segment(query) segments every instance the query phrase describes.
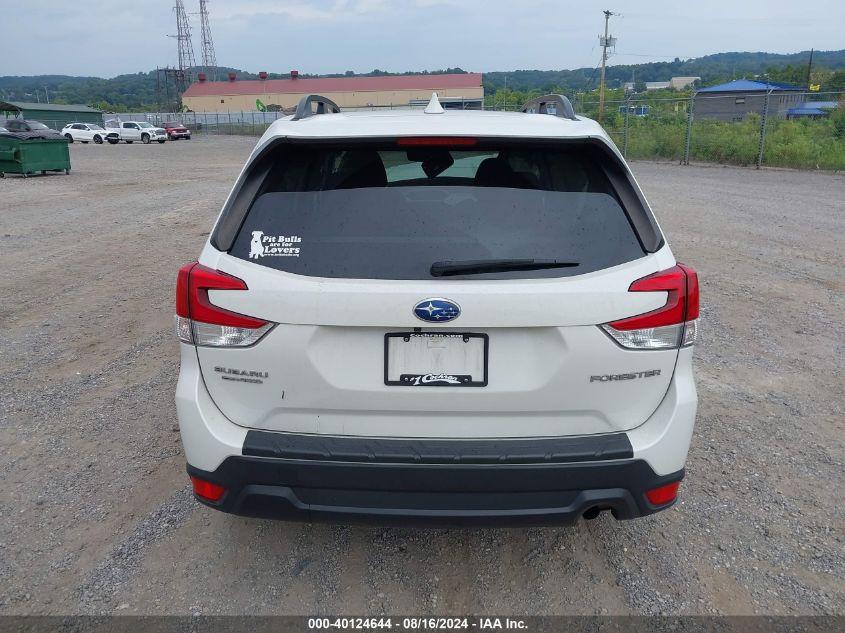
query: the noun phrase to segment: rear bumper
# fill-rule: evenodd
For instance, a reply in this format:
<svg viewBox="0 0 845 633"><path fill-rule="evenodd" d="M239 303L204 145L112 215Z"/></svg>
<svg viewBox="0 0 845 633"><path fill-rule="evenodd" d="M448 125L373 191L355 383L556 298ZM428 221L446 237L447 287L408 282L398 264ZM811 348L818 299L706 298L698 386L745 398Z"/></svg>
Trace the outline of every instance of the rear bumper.
<svg viewBox="0 0 845 633"><path fill-rule="evenodd" d="M653 506L646 500L645 491L683 479L683 470L664 476L657 475L645 461L635 459L570 463L449 464L411 463L360 463L310 459L282 459L232 455L211 473L188 465L189 474L225 487L227 491L219 502L213 503L197 497L199 501L213 508L238 515L315 522L445 525L496 525L503 526L556 525L572 523L587 512L608 509L619 519L630 519L654 513L673 505Z"/></svg>
<svg viewBox="0 0 845 633"><path fill-rule="evenodd" d="M569 523L594 507L611 509L620 520L643 516L671 506L652 507L644 497L645 491L682 479L695 418L696 402L690 348L682 349L669 392L648 422L627 432L548 439L421 440L303 435L250 430L229 421L211 400L199 370L195 348L183 343L181 369L175 397L189 474L226 487L227 491L219 503L201 502L219 510L236 514L311 521L399 523L533 525Z"/></svg>

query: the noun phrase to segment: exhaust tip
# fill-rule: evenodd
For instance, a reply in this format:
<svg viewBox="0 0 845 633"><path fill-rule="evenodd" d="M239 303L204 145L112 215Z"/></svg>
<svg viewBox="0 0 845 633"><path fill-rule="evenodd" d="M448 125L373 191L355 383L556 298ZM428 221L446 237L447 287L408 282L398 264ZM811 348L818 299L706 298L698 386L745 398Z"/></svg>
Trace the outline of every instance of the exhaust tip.
<svg viewBox="0 0 845 633"><path fill-rule="evenodd" d="M597 518L603 509L597 506L594 506L590 508L583 512L582 517L585 520L593 520Z"/></svg>

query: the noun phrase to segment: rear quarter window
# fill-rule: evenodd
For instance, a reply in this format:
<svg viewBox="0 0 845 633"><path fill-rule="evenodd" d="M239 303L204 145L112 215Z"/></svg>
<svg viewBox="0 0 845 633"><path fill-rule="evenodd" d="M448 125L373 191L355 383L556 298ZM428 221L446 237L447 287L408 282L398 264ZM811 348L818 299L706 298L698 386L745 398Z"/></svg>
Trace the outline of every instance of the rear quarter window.
<svg viewBox="0 0 845 633"><path fill-rule="evenodd" d="M289 273L318 277L370 279L432 279L431 265L440 262L523 260L563 261L578 264L570 267L471 274L472 279L508 279L570 276L600 270L642 257L646 252L614 183L597 154L581 144L564 147L512 146L490 142L476 147L424 147L399 148L394 145L283 145L256 163L253 183L243 186L242 215L235 231L232 217L222 217L212 241L227 227L234 235L227 250L232 256Z"/></svg>

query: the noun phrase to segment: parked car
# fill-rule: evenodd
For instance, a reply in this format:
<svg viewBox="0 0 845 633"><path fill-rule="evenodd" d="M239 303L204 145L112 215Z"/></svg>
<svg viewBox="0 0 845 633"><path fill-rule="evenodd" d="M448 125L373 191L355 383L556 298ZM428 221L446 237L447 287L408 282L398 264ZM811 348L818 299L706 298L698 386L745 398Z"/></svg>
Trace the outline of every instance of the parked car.
<svg viewBox="0 0 845 633"><path fill-rule="evenodd" d="M699 312L697 273L677 261L621 153L599 123L574 114L568 99L552 95L529 102L521 113L444 110L434 96L425 111L343 113L325 97L305 96L294 116L272 123L247 161L198 259L179 270L176 286L176 331L182 347L176 401L181 434L196 499L209 507L237 514L311 520L535 525L564 523L610 511L618 520L644 516L670 507L676 500L695 420L697 401L692 362Z"/></svg>
<svg viewBox="0 0 845 633"><path fill-rule="evenodd" d="M21 119L20 118L6 120L4 127L10 132L40 132L50 136L54 134L59 134L59 132L38 121Z"/></svg>
<svg viewBox="0 0 845 633"><path fill-rule="evenodd" d="M114 131L108 131L99 125L90 123L73 123L67 125L62 129L61 134L71 142L78 141L83 143L87 143L92 141L96 144L101 144L106 141L112 144L118 143L120 138L119 134Z"/></svg>
<svg viewBox="0 0 845 633"><path fill-rule="evenodd" d="M119 135L120 139L129 144L138 141L147 144L153 141L157 141L163 144L167 139L167 132L162 128L154 126L148 122L110 120L106 122L106 129L110 131L116 131Z"/></svg>
<svg viewBox="0 0 845 633"><path fill-rule="evenodd" d="M181 123L173 121L162 123L162 126L165 130L170 140L186 139L191 140L191 131Z"/></svg>

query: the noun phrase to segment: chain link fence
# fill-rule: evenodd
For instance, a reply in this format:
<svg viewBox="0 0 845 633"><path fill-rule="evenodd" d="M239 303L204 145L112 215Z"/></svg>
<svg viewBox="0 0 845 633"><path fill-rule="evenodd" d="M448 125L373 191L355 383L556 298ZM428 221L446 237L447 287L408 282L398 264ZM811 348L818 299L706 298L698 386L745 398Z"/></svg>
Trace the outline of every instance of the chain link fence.
<svg viewBox="0 0 845 633"><path fill-rule="evenodd" d="M686 164L696 162L834 170L845 170L845 93L790 92L786 93L710 95L706 93L691 96L661 97L638 96L623 100L607 100L602 124L625 156L634 159L664 159ZM150 112L105 114L103 120L146 121L157 126L169 121L181 122L197 136L225 134L260 136L277 119L289 116L286 112L228 111L224 112ZM578 114L598 119L599 101L577 98L572 103ZM409 106L367 106L361 110L424 108L424 104ZM519 110L522 106L500 104L487 110ZM57 127L49 121L41 121L50 127L60 130L64 122Z"/></svg>
<svg viewBox="0 0 845 633"><path fill-rule="evenodd" d="M835 170L845 170L845 92L828 92L773 91L760 93L708 94L665 96L636 95L626 100L606 100L602 123L622 153L632 159L664 159L686 164L693 162ZM599 102L580 96L572 101L577 114L598 120ZM520 104L495 104L487 109L520 111Z"/></svg>
<svg viewBox="0 0 845 633"><path fill-rule="evenodd" d="M687 164L694 162L836 170L845 170L845 93L804 93L791 91L756 94L698 95L679 97L642 97L606 102L603 125L626 157L637 159L665 159ZM595 119L598 115L598 102L588 101L574 104L579 113Z"/></svg>
<svg viewBox="0 0 845 633"><path fill-rule="evenodd" d="M220 134L261 136L270 125L277 120L289 116L293 112L273 111L244 111L192 112L151 112L104 114L104 120L115 119L122 121L145 121L159 126L167 122L178 122L187 127L195 134ZM393 106L366 106L358 108L344 108L342 110L423 109L426 104L419 105Z"/></svg>
<svg viewBox="0 0 845 633"><path fill-rule="evenodd" d="M162 112L124 113L104 115L104 119L118 119L122 121L145 121L155 125L160 126L167 122L178 122L190 129L193 134L219 134L260 136L276 120L288 115L283 112L240 111L230 112Z"/></svg>

